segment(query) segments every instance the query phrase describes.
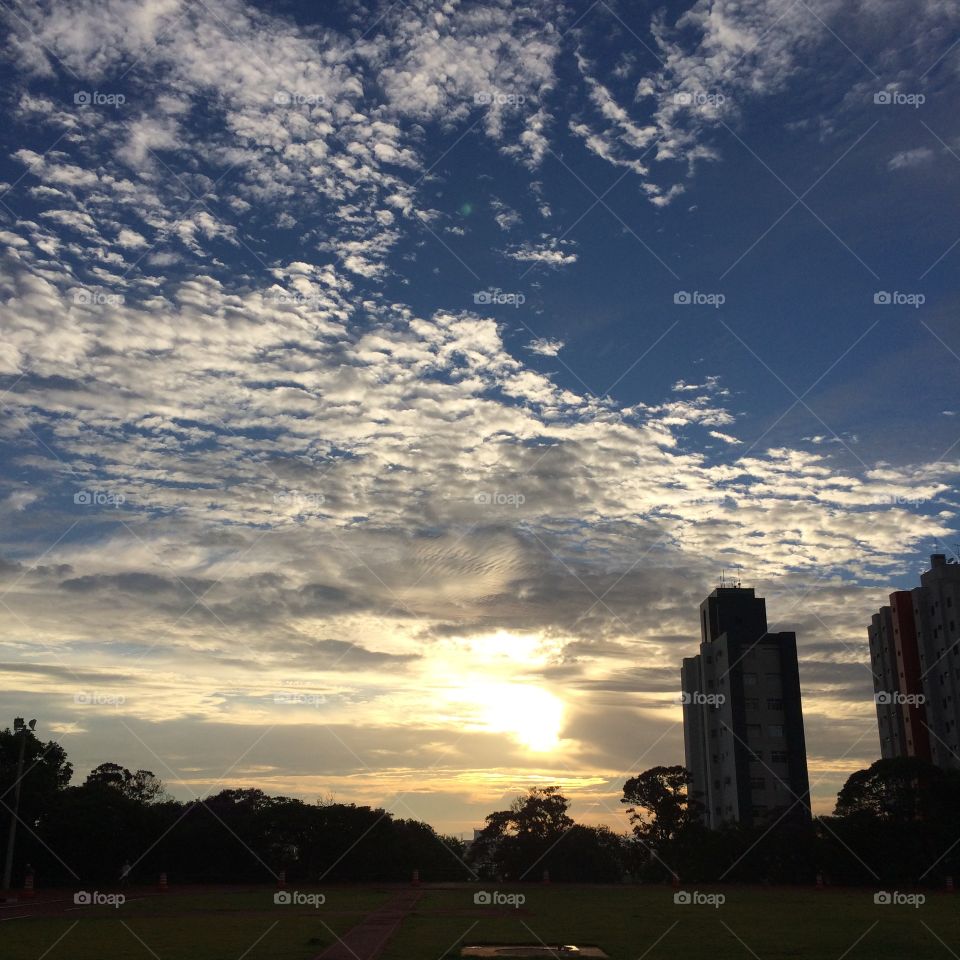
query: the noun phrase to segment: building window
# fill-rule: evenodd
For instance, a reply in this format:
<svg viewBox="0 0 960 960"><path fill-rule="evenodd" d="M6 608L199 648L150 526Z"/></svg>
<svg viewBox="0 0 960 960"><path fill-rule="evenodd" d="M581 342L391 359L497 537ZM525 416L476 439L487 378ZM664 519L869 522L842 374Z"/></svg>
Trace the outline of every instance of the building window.
<svg viewBox="0 0 960 960"><path fill-rule="evenodd" d="M781 711L783 708L783 702L781 698L768 698L766 702L768 710L774 710Z"/></svg>
<svg viewBox="0 0 960 960"><path fill-rule="evenodd" d="M744 686L748 687L752 687L757 685L757 673L746 673L746 671L743 675L743 682Z"/></svg>
<svg viewBox="0 0 960 960"><path fill-rule="evenodd" d="M764 777L751 777L750 780L751 789L756 790L765 790L766 786L766 782Z"/></svg>
<svg viewBox="0 0 960 960"><path fill-rule="evenodd" d="M775 763L788 763L788 755L786 751L771 751L771 761Z"/></svg>
<svg viewBox="0 0 960 960"><path fill-rule="evenodd" d="M759 710L759 698L745 698L744 702L745 704L745 708L749 710Z"/></svg>
<svg viewBox="0 0 960 960"><path fill-rule="evenodd" d="M772 738L783 738L784 734L784 729L783 725L777 724L772 724L768 726L768 735Z"/></svg>
<svg viewBox="0 0 960 960"><path fill-rule="evenodd" d="M747 734L748 740L753 738L754 739L762 737L762 728L760 724L747 724Z"/></svg>

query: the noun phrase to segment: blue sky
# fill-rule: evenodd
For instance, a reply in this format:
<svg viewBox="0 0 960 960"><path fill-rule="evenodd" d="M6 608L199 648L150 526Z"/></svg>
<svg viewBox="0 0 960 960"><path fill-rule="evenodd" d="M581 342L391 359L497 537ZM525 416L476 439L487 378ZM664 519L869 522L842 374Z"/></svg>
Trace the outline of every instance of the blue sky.
<svg viewBox="0 0 960 960"><path fill-rule="evenodd" d="M609 2L331 4L322 14L314 5L111 1L20 5L6 10L0 212L3 427L3 657L12 710L39 716L83 770L105 760L150 766L183 797L227 784L377 803L461 831L530 782L562 782L581 817L624 827L615 797L631 772L683 758L676 691L680 658L695 651L697 603L733 565L765 596L774 627L798 630L815 803L826 810L846 775L877 757L865 624L891 588L912 585L935 543L955 540L960 436L957 323L957 8L948 2L719 1L649 7Z"/></svg>

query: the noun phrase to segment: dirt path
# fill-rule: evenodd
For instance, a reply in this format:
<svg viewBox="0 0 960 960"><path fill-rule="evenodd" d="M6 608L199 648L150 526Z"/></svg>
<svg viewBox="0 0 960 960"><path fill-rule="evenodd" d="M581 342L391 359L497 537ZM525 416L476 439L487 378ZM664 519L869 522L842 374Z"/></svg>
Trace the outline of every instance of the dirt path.
<svg viewBox="0 0 960 960"><path fill-rule="evenodd" d="M401 892L384 905L369 914L355 927L317 956L313 960L376 960L388 942L397 931L405 918L416 904L422 893L420 889L413 888Z"/></svg>

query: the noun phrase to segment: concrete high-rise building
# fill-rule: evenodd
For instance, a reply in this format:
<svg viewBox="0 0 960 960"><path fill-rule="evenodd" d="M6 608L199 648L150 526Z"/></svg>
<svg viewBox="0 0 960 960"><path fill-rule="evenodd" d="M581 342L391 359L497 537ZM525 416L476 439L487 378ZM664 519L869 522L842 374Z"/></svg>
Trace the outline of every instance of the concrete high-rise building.
<svg viewBox="0 0 960 960"><path fill-rule="evenodd" d="M896 591L889 596L890 603L873 616L868 631L881 752L883 758L916 757L946 768L960 769L960 583L960 563L948 563L945 554L932 554L930 569L921 575L921 585L909 591Z"/></svg>
<svg viewBox="0 0 960 960"><path fill-rule="evenodd" d="M686 765L691 774L693 795L703 804L705 822L711 829L731 820L750 825L791 812L785 816L810 817L810 801L795 633L768 633L764 598L756 597L753 588L719 586L700 605L701 639L699 656L684 659L681 674Z"/></svg>

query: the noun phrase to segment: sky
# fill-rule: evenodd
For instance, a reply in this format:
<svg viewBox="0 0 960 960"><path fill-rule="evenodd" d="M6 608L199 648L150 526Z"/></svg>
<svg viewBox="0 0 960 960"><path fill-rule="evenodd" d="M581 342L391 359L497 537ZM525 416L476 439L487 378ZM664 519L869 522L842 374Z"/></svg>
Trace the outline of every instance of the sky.
<svg viewBox="0 0 960 960"><path fill-rule="evenodd" d="M461 834L533 784L561 784L578 821L628 828L619 797L626 778L654 765L683 763L679 661L698 652L698 603L727 575L765 595L771 629L797 631L814 810L828 813L846 777L879 757L865 627L890 590L913 586L934 550L956 550L960 453L957 200L960 181L960 8L946 0L697 0L693 3L561 2L246 3L241 0L17 0L3 7L0 269L0 643L4 715L32 717L66 748L80 778L104 760L153 770L181 800L232 787L374 805Z"/></svg>

